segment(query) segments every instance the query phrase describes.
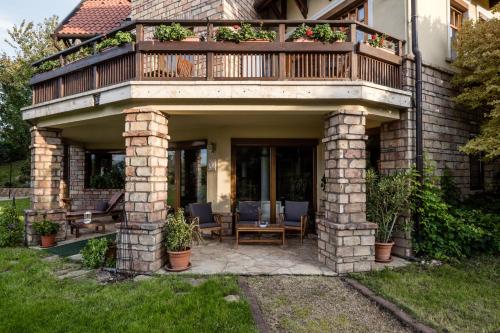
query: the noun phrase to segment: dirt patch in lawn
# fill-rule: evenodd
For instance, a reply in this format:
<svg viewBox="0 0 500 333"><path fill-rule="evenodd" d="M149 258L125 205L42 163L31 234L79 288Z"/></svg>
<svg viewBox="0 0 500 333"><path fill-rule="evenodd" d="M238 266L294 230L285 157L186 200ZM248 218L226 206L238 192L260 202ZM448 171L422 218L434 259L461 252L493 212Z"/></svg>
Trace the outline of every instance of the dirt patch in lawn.
<svg viewBox="0 0 500 333"><path fill-rule="evenodd" d="M288 276L266 277L245 277L247 283L256 297L262 312L263 316L271 331L278 332L411 332L411 329L405 327L389 314L380 309L376 305L335 277L297 276Z"/></svg>

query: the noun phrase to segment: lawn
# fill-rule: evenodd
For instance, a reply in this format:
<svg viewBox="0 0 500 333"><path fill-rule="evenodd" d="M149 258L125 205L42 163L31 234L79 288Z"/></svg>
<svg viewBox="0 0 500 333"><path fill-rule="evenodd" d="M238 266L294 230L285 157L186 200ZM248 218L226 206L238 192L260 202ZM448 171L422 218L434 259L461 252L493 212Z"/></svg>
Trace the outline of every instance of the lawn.
<svg viewBox="0 0 500 333"><path fill-rule="evenodd" d="M500 257L482 257L465 261L460 264L429 267L416 264L397 270L387 270L362 274L353 274L355 278L382 296L396 303L421 320L441 331L460 332L500 332Z"/></svg>
<svg viewBox="0 0 500 333"><path fill-rule="evenodd" d="M257 332L248 304L244 299L230 304L224 300L224 296L239 293L237 278L232 276L217 276L206 278L205 282L198 286L191 285L186 277L174 276L161 276L138 282L130 281L104 285L99 285L94 279L84 278L77 280L67 279L61 280L55 277L53 272L64 265L63 261L50 262L41 260L42 252L20 249L0 249L0 332L144 332Z"/></svg>
<svg viewBox="0 0 500 333"><path fill-rule="evenodd" d="M20 218L23 219L24 217L24 210L29 209L30 207L30 199L28 198L20 198L22 199L17 199L15 200L16 206L16 208L19 213ZM0 200L0 210L4 207L12 204L12 200L8 199L10 200Z"/></svg>

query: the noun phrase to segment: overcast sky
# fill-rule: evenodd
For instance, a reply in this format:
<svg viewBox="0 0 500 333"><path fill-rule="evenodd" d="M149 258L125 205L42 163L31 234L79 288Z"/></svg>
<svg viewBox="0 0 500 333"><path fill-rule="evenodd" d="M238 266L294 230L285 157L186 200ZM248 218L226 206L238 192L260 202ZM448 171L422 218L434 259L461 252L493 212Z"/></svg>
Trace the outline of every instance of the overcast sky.
<svg viewBox="0 0 500 333"><path fill-rule="evenodd" d="M6 51L8 54L12 54L12 48L4 41L8 36L6 31L14 25L19 25L24 19L27 21L32 21L36 23L44 21L42 20L53 15L58 15L60 21L70 13L70 12L79 2L79 0L0 0L0 52Z"/></svg>

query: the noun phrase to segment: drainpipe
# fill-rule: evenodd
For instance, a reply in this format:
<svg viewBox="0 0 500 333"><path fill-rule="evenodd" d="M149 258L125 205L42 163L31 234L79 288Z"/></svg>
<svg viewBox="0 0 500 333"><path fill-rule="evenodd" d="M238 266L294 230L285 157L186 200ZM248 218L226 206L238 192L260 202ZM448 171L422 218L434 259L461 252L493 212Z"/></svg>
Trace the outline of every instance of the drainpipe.
<svg viewBox="0 0 500 333"><path fill-rule="evenodd" d="M423 176L424 169L423 150L422 119L422 57L418 43L418 35L417 24L418 18L416 5L418 0L411 0L411 18L412 40L412 53L414 54L415 62L415 104L416 116L415 120L416 124L416 167L418 174L420 184L423 184L424 177ZM415 233L417 240L419 235L419 223L420 219L418 215L416 218Z"/></svg>

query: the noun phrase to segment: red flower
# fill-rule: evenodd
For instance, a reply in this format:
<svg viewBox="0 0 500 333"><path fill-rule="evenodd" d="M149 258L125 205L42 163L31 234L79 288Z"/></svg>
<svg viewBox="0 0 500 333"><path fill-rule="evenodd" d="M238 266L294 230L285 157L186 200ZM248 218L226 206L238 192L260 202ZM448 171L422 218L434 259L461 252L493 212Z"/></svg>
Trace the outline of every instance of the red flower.
<svg viewBox="0 0 500 333"><path fill-rule="evenodd" d="M236 25L233 26L233 29L237 30L240 29L240 26L236 24Z"/></svg>
<svg viewBox="0 0 500 333"><path fill-rule="evenodd" d="M306 36L311 37L313 34L313 32L311 28L310 28L306 30Z"/></svg>
<svg viewBox="0 0 500 333"><path fill-rule="evenodd" d="M377 36L375 35L371 35L371 39L374 40L378 39L377 38Z"/></svg>

